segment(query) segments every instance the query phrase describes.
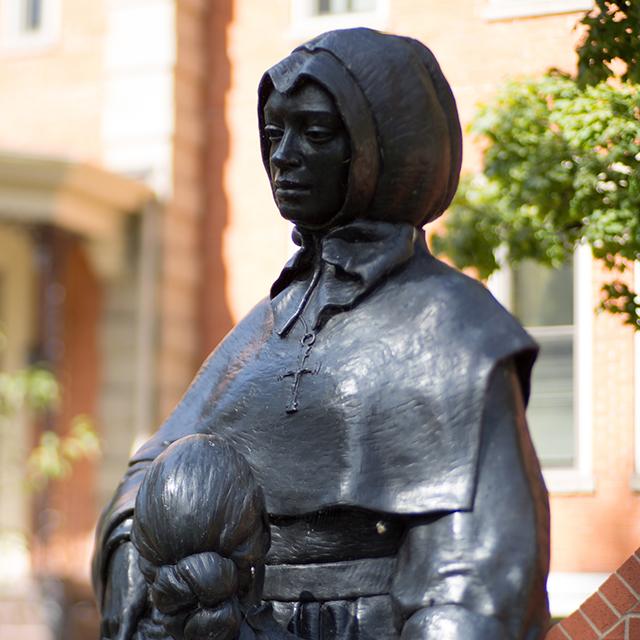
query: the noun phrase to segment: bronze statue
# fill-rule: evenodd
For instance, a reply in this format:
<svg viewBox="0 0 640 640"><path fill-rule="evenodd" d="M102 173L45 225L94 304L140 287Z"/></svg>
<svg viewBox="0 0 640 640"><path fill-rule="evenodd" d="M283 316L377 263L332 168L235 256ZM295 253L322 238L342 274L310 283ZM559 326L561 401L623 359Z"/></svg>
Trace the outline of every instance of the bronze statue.
<svg viewBox="0 0 640 640"><path fill-rule="evenodd" d="M215 434L246 459L264 495L271 541L266 560L261 612L294 636L311 640L499 640L542 639L547 627L548 497L526 426L525 411L536 344L483 286L435 259L428 251L422 227L445 211L457 187L461 161L461 134L454 97L432 53L418 41L365 29L331 31L301 46L264 74L258 91L262 155L280 214L295 224L294 239L301 246L272 287L270 297L260 302L211 355L176 409L154 437L134 455L128 471L98 527L94 579L103 617L103 638L129 640L153 605L131 537L136 495L150 464L173 443L191 434Z"/></svg>

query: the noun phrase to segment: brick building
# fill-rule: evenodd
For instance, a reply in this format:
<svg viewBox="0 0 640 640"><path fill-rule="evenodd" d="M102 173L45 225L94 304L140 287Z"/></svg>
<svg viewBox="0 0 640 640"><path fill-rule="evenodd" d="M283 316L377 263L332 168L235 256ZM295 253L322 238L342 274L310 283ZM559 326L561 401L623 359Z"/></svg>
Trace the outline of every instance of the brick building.
<svg viewBox="0 0 640 640"><path fill-rule="evenodd" d="M264 295L292 249L287 224L277 216L260 159L255 112L257 83L265 68L288 53L298 43L329 28L364 25L416 37L432 47L452 85L464 124L471 120L478 102L489 97L506 78L543 72L550 67L574 70L575 23L592 2L585 0L311 0L178 0L95 0L90 7L78 0L0 0L0 263L0 315L9 343L3 367L22 367L38 352L53 361L66 391L57 426L63 432L71 416L83 411L94 415L104 443L100 463L79 465L71 479L56 484L44 495L32 496L19 489L21 463L37 429L25 423L17 439L14 425L0 424L0 488L0 548L12 552L12 584L23 581L22 600L35 601L33 575L52 574L64 578L69 592L83 592L94 521L121 474L131 449L170 411L210 348ZM562 273L550 275L531 265L517 272L503 271L490 284L496 295L521 316L543 347L531 418L552 501L552 571L550 586L553 613L570 614L640 543L640 412L634 403L640 377L637 340L617 319L594 312L603 271L583 250ZM0 601L25 638L28 618L4 585ZM89 607L77 605L66 623L79 629L90 621ZM479 169L480 149L466 140L464 170ZM0 622L0 639L18 637L4 622Z"/></svg>

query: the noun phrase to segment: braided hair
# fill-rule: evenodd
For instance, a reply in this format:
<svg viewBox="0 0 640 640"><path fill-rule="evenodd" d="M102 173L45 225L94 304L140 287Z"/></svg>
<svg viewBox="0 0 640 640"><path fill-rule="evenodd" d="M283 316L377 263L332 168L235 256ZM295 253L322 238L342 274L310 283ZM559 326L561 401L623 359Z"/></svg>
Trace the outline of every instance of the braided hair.
<svg viewBox="0 0 640 640"><path fill-rule="evenodd" d="M246 460L229 445L215 436L191 435L176 441L150 465L137 495L132 534L132 540L140 555L139 566L148 584L154 609L153 615L175 640L232 640L239 633L243 607L259 601L264 571L264 558L270 542L263 495Z"/></svg>

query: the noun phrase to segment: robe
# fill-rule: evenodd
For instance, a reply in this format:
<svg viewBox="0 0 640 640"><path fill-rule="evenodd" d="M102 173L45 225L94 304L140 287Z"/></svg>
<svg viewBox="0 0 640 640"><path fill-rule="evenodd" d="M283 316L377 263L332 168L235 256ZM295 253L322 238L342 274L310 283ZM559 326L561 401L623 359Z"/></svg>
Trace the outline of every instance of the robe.
<svg viewBox="0 0 640 640"><path fill-rule="evenodd" d="M149 463L172 442L190 433L215 433L227 439L247 460L264 492L272 535L263 596L278 622L299 637L315 640L502 638L532 640L543 637L548 620L545 581L548 569L548 508L546 491L527 429L524 410L536 345L483 286L432 257L421 233L411 227L365 222L327 233L315 248L303 247L269 300L261 301L210 356L177 408L153 438L133 456L128 472L98 527L94 577L99 595L108 573L109 553L127 537L137 488Z"/></svg>

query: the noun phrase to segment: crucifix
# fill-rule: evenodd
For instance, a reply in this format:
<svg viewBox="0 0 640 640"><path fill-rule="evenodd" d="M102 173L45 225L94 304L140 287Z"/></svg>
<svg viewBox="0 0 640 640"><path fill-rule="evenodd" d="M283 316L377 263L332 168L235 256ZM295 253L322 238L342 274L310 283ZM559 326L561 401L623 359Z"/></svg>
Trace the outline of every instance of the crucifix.
<svg viewBox="0 0 640 640"><path fill-rule="evenodd" d="M313 369L305 367L306 362L309 356L316 338L316 333L312 331L304 334L301 340L302 348L300 352L297 369L288 371L280 375L277 379L282 380L288 377L293 378L290 399L286 409L289 414L297 412L298 408L298 393L301 380L303 375L308 374L313 375L317 374L320 368L319 364Z"/></svg>

